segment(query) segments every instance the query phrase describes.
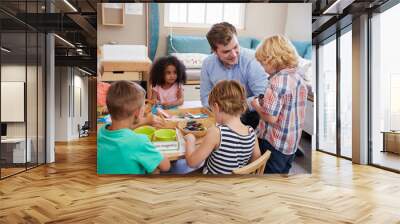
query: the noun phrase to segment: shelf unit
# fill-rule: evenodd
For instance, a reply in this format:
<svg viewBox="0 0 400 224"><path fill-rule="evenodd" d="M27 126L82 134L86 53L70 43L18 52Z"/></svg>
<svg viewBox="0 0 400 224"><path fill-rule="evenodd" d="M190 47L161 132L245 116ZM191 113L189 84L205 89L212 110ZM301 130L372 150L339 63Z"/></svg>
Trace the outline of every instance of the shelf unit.
<svg viewBox="0 0 400 224"><path fill-rule="evenodd" d="M125 4L123 3L103 3L102 6L102 24L106 26L124 26L125 22ZM119 7L120 5L120 8L116 8Z"/></svg>

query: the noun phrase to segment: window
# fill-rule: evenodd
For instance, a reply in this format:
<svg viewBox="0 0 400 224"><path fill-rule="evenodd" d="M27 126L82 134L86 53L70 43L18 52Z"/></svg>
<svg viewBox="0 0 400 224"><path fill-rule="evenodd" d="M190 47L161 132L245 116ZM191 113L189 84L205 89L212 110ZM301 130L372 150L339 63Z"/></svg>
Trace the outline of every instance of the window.
<svg viewBox="0 0 400 224"><path fill-rule="evenodd" d="M391 74L390 75L390 118L389 116L390 124L390 130L400 130L400 100L397 98L400 94L400 73L393 73Z"/></svg>
<svg viewBox="0 0 400 224"><path fill-rule="evenodd" d="M340 128L341 142L340 151L341 155L352 159L352 31L350 30L342 35L340 38Z"/></svg>
<svg viewBox="0 0 400 224"><path fill-rule="evenodd" d="M318 149L335 154L336 154L336 138L337 134L336 115L336 100L337 96L336 87L337 80L336 79L336 39L335 39L325 44L320 46L318 50L319 58L319 70L318 93L318 113L319 119L318 124Z"/></svg>
<svg viewBox="0 0 400 224"><path fill-rule="evenodd" d="M348 159L352 159L352 67L352 26L350 25L341 30L339 35L332 36L320 43L318 50L318 101L317 105L318 113L318 135L317 143L318 150L330 153Z"/></svg>
<svg viewBox="0 0 400 224"><path fill-rule="evenodd" d="M0 83L1 98L11 95L16 95L15 100L22 100L20 107L16 107L22 115L21 119L10 115L15 114L15 111L11 111L5 102L0 100L0 113L8 116L2 116L0 121L2 128L2 138L0 146L0 179L10 176L45 163L46 155L45 143L46 139L45 130L46 126L45 81L46 38L45 34L37 30L27 26L13 24L19 24L15 19L4 12L0 12L0 19L9 21L9 23L3 23L0 32ZM45 4L42 0L29 3L20 1L18 4L20 10L19 14L23 17L28 13L33 13L36 15L41 12L40 6ZM18 119L7 120L7 117Z"/></svg>
<svg viewBox="0 0 400 224"><path fill-rule="evenodd" d="M400 49L399 41L400 35L397 28L400 20L400 3L383 12L375 14L371 19L371 32L372 36L371 63L372 70L371 77L370 119L371 123L370 128L372 145L371 160L372 164L400 171L400 152L399 148L400 142L400 116L400 70L398 56Z"/></svg>
<svg viewBox="0 0 400 224"><path fill-rule="evenodd" d="M207 28L216 23L224 21L228 22L232 24L238 29L244 29L245 8L245 4L241 3L169 3L165 5L164 12L164 25L168 27L190 27Z"/></svg>

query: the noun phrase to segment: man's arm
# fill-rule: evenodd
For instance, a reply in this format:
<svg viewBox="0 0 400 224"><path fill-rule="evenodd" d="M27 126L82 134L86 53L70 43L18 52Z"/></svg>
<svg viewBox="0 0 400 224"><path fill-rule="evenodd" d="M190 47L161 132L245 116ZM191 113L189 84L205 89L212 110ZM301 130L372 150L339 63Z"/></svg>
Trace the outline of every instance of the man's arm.
<svg viewBox="0 0 400 224"><path fill-rule="evenodd" d="M212 84L207 70L207 64L205 63L204 62L201 70L200 83L200 94L201 102L203 107L208 107L208 96L212 88Z"/></svg>
<svg viewBox="0 0 400 224"><path fill-rule="evenodd" d="M253 94L254 95L247 98L247 103L249 107L249 110L254 110L251 105L251 101L255 98L254 97L265 93L266 87L268 84L268 78L267 80L268 75L264 70L260 63L254 59L253 59L248 66L247 70L248 84L250 90Z"/></svg>

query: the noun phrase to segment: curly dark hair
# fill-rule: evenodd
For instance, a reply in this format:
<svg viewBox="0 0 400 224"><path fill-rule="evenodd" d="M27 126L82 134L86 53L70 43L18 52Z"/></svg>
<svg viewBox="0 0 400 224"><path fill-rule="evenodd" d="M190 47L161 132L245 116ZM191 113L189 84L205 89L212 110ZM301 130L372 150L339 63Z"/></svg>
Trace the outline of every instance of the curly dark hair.
<svg viewBox="0 0 400 224"><path fill-rule="evenodd" d="M176 67L177 78L176 82L180 84L184 84L186 81L186 69L183 63L180 61L174 56L164 56L166 57L161 57L156 60L153 64L150 73L150 78L152 86L161 85L165 84L165 70L168 65L172 65Z"/></svg>

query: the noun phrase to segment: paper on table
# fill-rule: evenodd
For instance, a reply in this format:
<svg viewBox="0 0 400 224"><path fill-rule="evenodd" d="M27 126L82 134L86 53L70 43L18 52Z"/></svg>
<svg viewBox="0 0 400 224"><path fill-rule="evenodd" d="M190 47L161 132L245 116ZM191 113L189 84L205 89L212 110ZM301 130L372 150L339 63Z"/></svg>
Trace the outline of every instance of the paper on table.
<svg viewBox="0 0 400 224"><path fill-rule="evenodd" d="M158 142L153 142L153 143L156 147L156 148L162 152L184 152L185 150L185 142L183 137L179 129L176 129L176 131L177 141Z"/></svg>
<svg viewBox="0 0 400 224"><path fill-rule="evenodd" d="M179 150L179 146L177 141L169 141L167 142L153 142L153 143L159 151L164 152L174 152Z"/></svg>
<svg viewBox="0 0 400 224"><path fill-rule="evenodd" d="M176 129L178 144L179 142L179 152L184 152L186 151L185 146L185 141L181 132L179 129Z"/></svg>

